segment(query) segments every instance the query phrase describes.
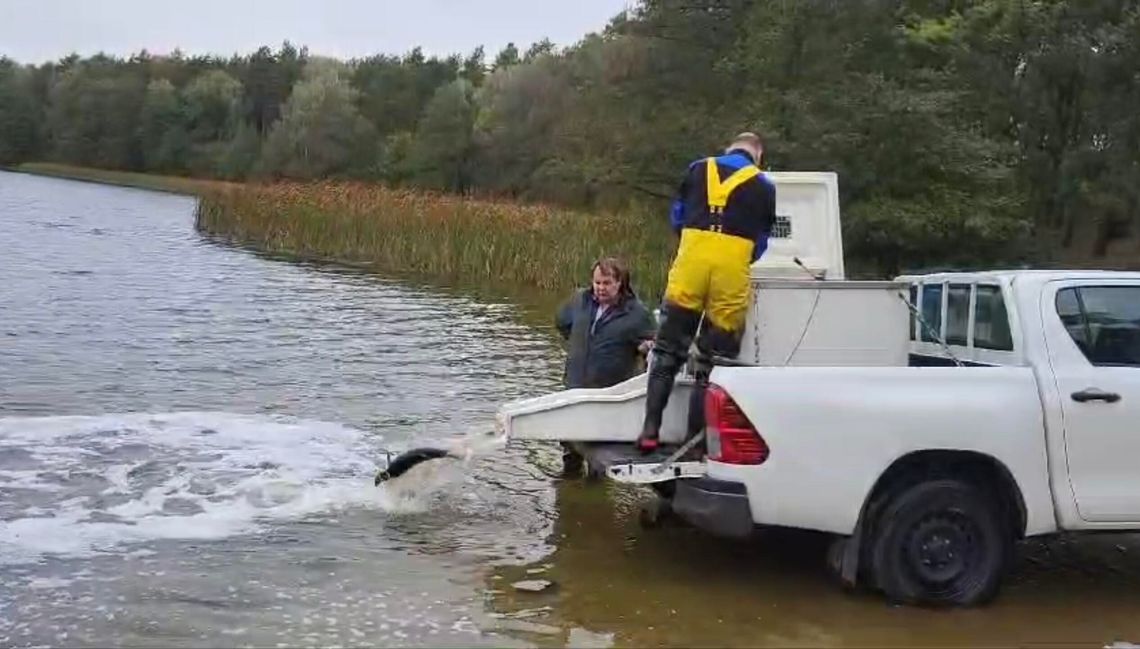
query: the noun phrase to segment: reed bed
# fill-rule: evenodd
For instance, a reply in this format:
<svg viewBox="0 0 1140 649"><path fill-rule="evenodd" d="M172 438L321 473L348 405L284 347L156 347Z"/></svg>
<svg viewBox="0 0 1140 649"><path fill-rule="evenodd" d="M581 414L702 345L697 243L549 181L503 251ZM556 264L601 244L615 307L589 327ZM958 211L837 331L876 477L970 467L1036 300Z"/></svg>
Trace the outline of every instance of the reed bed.
<svg viewBox="0 0 1140 649"><path fill-rule="evenodd" d="M365 264L377 269L486 284L507 284L560 294L587 283L592 261L603 255L619 255L631 265L639 294L648 302L656 300L662 290L672 244L665 220L635 213L583 213L545 205L527 205L389 188L373 184L345 182L251 184L203 193L197 211L197 227L202 231L271 252Z"/></svg>

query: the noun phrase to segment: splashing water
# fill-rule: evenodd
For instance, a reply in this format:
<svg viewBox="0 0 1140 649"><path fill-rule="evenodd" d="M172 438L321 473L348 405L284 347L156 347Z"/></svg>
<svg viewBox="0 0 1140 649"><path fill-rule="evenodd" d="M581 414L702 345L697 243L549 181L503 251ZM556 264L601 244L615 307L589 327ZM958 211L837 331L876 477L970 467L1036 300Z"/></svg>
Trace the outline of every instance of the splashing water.
<svg viewBox="0 0 1140 649"><path fill-rule="evenodd" d="M397 494L371 487L382 438L337 424L273 417L212 413L172 413L0 419L0 488L8 495L0 505L0 564L33 562L47 555L86 556L126 544L162 539L216 539L253 532L267 522L321 515L353 506L396 512L422 509L427 494L455 476L444 469L417 476L413 489Z"/></svg>
<svg viewBox="0 0 1140 649"><path fill-rule="evenodd" d="M465 433L437 446L451 453L449 457L426 461L415 466L399 477L378 486L388 497L389 503L395 511L422 511L427 505L426 497L448 484L461 481L476 459L506 447L508 441L506 435L498 435L480 428L472 428ZM398 456L399 452L391 454L389 460Z"/></svg>

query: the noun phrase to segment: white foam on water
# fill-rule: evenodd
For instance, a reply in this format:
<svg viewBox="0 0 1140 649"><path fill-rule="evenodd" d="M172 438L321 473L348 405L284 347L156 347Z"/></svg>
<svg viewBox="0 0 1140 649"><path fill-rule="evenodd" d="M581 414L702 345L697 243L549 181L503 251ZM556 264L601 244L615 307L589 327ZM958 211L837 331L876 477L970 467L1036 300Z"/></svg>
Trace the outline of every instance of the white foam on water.
<svg viewBox="0 0 1140 649"><path fill-rule="evenodd" d="M29 588L35 590L52 590L65 588L71 585L76 580L70 579L48 577L32 578L26 585Z"/></svg>
<svg viewBox="0 0 1140 649"><path fill-rule="evenodd" d="M1 509L8 512L0 522L0 565L38 561L48 556L88 556L130 544L163 539L208 540L255 532L269 522L302 518L356 506L392 511L422 506L422 498L399 498L371 484L380 456L380 438L336 423L222 413L184 412L163 414L132 414L74 417L0 418L0 452L13 449L28 460L23 465L0 472Z"/></svg>
<svg viewBox="0 0 1140 649"><path fill-rule="evenodd" d="M45 491L63 491L63 487L45 482L39 477L41 472L30 470L14 471L0 470L0 488L7 489L27 489Z"/></svg>

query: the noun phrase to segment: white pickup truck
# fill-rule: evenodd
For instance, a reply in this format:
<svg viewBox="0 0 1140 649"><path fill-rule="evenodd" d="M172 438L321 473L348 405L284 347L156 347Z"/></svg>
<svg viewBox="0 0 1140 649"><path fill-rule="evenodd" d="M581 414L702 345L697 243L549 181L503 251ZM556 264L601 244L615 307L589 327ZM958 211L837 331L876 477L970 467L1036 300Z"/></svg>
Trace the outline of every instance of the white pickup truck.
<svg viewBox="0 0 1140 649"><path fill-rule="evenodd" d="M836 534L832 565L850 584L862 580L900 601L963 604L981 603L995 594L1017 539L1067 530L1124 530L1140 528L1140 274L1100 272L1020 272L929 275L912 279L923 317L950 347L948 355L916 317L912 364L926 367L717 367L713 374L708 416L709 452L705 477L676 484L673 509L695 524L724 534L744 534L754 525L798 527ZM951 354L964 366L930 367L951 362Z"/></svg>
<svg viewBox="0 0 1140 649"><path fill-rule="evenodd" d="M1018 539L1061 532L1140 529L1140 273L1085 271L1012 271L923 275L876 283L819 280L766 279L754 272L754 307L741 359L714 368L706 404L707 457L700 461L663 462L661 457L639 458L632 450L644 402L644 375L612 388L564 391L502 406L498 423L510 438L579 443L597 469L620 481L652 484L682 518L717 535L745 536L758 526L812 529L836 535L828 563L847 584L864 584L906 603L972 605L995 596ZM681 442L688 383L681 377L666 414L661 436L665 442ZM816 255L819 270L840 268L833 254ZM799 216L804 221L819 213L808 210Z"/></svg>

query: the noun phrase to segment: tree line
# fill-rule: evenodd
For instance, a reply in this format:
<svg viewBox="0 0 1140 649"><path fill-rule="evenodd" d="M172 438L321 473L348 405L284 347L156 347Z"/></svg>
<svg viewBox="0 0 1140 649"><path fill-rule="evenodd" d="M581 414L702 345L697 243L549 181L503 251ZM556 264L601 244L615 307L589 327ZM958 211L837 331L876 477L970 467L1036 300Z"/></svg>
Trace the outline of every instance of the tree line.
<svg viewBox="0 0 1140 649"><path fill-rule="evenodd" d="M40 159L106 168L224 178L351 178L439 190L550 201L591 209L643 209L656 220L689 160L716 150L735 132L753 129L766 137L772 170L830 170L839 173L847 251L875 271L1075 259L1095 263L1140 258L1140 1L1126 0L645 0L572 46L559 48L544 40L522 51L513 44L489 59L481 48L467 55L426 56L421 50L342 61L316 56L287 43L243 56L76 56L32 66L0 58L0 165Z"/></svg>

